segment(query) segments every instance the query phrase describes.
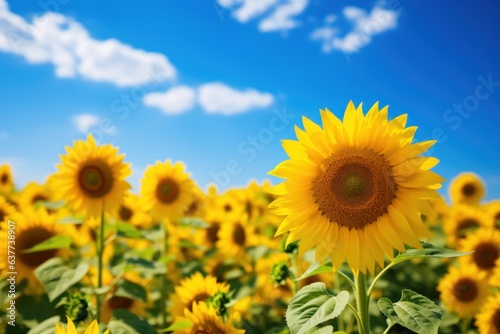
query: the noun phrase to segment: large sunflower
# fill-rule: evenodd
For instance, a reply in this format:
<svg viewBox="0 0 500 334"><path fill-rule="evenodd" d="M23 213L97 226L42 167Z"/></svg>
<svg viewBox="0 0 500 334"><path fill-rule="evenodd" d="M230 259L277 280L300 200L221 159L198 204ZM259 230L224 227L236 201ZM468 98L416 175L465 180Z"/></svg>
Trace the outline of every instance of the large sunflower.
<svg viewBox="0 0 500 334"><path fill-rule="evenodd" d="M108 145L97 145L93 137L89 134L86 141L80 140L74 142L73 147L66 147L67 155L61 155L62 164L57 166L59 170L56 174L58 185L59 196L65 199L76 212L96 216L100 215L102 211L112 212L116 210L123 201L126 191L131 187L125 180L131 173L130 165L123 162L124 155L118 155L118 148Z"/></svg>
<svg viewBox="0 0 500 334"><path fill-rule="evenodd" d="M218 316L216 310L212 307L202 302L193 304L192 310L186 309L185 312L185 318L193 324L192 328L183 330L174 331L174 333L195 334L242 334L246 331L234 328L231 323L232 318L225 322Z"/></svg>
<svg viewBox="0 0 500 334"><path fill-rule="evenodd" d="M10 193L13 189L14 187L12 174L10 165L4 165L0 166L0 193Z"/></svg>
<svg viewBox="0 0 500 334"><path fill-rule="evenodd" d="M461 240L459 249L464 252L474 251L473 253L459 258L459 262L476 266L479 270L483 270L490 275L495 267L495 261L500 258L500 231L490 229L482 228L468 235L465 239Z"/></svg>
<svg viewBox="0 0 500 334"><path fill-rule="evenodd" d="M478 328L479 334L500 334L500 292L498 292L494 295L489 297L485 304L477 315L476 318L476 324Z"/></svg>
<svg viewBox="0 0 500 334"><path fill-rule="evenodd" d="M179 285L175 289L175 293L172 297L172 308L171 313L174 315L180 316L184 315L184 309L191 311L193 310L193 305L198 302L204 302L209 298L219 292L228 293L230 287L225 283L218 283L216 277L209 275L205 277L197 271L196 273L181 281Z"/></svg>
<svg viewBox="0 0 500 334"><path fill-rule="evenodd" d="M25 279L28 281L31 292L37 293L41 287L33 272L37 267L49 259L58 255L63 255L64 250L53 249L30 253L25 253L24 251L54 236L63 234L68 235L68 227L61 224L55 224L55 216L48 214L45 208L41 207L36 210L32 209L14 213L10 218L15 224L15 241L16 259L15 268L18 274L18 281ZM7 245L8 235L8 231L7 220L0 225L0 244ZM7 247L0 247L0 257L7 260Z"/></svg>
<svg viewBox="0 0 500 334"><path fill-rule="evenodd" d="M476 174L471 172L466 172L458 175L453 179L450 185L449 191L451 199L453 203L458 203L463 202L471 204L478 204L485 194L485 188L484 183L480 177Z"/></svg>
<svg viewBox="0 0 500 334"><path fill-rule="evenodd" d="M172 163L169 159L163 163L158 161L155 165L148 167L142 180L141 193L145 210L150 210L153 215L158 218L167 218L173 221L181 217L187 210L194 198L196 189L194 183L190 178L189 174L184 171L185 167L183 163L179 162Z"/></svg>
<svg viewBox="0 0 500 334"><path fill-rule="evenodd" d="M436 141L412 143L416 127L405 128L407 115L402 115L388 122L387 118L388 106L379 110L377 102L364 116L361 105L357 108L349 101L342 123L329 109L321 110L323 128L303 117L304 131L296 127L298 141L284 140L283 146L290 159L279 164L270 174L287 180L273 188L273 193L280 196L269 206L275 214L287 216L278 229L277 235L290 231L287 243L301 239L300 254L316 245L316 259L322 261L330 254L334 269L338 269L346 258L353 272L374 273L376 263L384 267L384 254L393 259L393 248L405 252L405 244L420 248L419 238L430 236L429 230L422 223L420 214L433 215L427 199L440 197L436 192L444 178L428 170L439 162L436 158L419 156L432 146Z"/></svg>
<svg viewBox="0 0 500 334"><path fill-rule="evenodd" d="M440 293L440 298L449 310L457 314L460 318L465 318L474 316L485 301L489 293L489 288L485 273L478 270L471 266L461 266L458 268L454 267L450 267L448 274L441 279L438 285L437 289Z"/></svg>

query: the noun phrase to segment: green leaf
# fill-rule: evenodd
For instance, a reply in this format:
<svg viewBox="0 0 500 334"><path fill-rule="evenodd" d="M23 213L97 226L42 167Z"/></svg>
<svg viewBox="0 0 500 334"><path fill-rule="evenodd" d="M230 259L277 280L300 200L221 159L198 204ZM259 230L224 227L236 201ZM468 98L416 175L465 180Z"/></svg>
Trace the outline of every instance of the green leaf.
<svg viewBox="0 0 500 334"><path fill-rule="evenodd" d="M182 330L191 328L193 325L193 323L191 321L187 320L183 321L179 321L174 323L162 331L165 332L173 331L178 330Z"/></svg>
<svg viewBox="0 0 500 334"><path fill-rule="evenodd" d="M315 328L307 332L306 334L332 334L333 330L333 326L329 326L331 325L323 327L317 329ZM343 333L345 334L345 332L336 332L339 333Z"/></svg>
<svg viewBox="0 0 500 334"><path fill-rule="evenodd" d="M56 235L39 243L30 248L21 251L21 253L31 253L48 250L54 249L69 248L72 242L72 238L70 236L60 235Z"/></svg>
<svg viewBox="0 0 500 334"><path fill-rule="evenodd" d="M117 232L117 236L122 237L129 238L138 239L143 237L141 232L136 228L132 225L128 223L118 223L115 225Z"/></svg>
<svg viewBox="0 0 500 334"><path fill-rule="evenodd" d="M56 210L64 206L65 202L65 201L60 200L62 201L37 201L36 203L36 207L41 206L45 207L48 210Z"/></svg>
<svg viewBox="0 0 500 334"><path fill-rule="evenodd" d="M137 257L136 257L127 258L126 261L127 264L132 265L136 267L140 267L150 269L155 269L155 267L154 263L143 258Z"/></svg>
<svg viewBox="0 0 500 334"><path fill-rule="evenodd" d="M331 272L333 271L332 263L330 262L326 262L322 264L318 262L313 262L309 267L299 278L295 279L295 281L299 281L309 277L312 276L322 273Z"/></svg>
<svg viewBox="0 0 500 334"><path fill-rule="evenodd" d="M380 309L388 318L390 322L397 323L415 332L422 334L437 334L439 326L441 322L442 312L440 308L433 302L429 299L413 291L404 289L400 301L393 303L387 298L382 298L378 300L378 305Z"/></svg>
<svg viewBox="0 0 500 334"><path fill-rule="evenodd" d="M457 257L467 255L473 253L473 251L469 252L460 252L458 251L435 246L429 243L424 242L420 241L424 249L416 249L412 248L403 253L396 256L393 262L396 264L410 259L417 258L444 258Z"/></svg>
<svg viewBox="0 0 500 334"><path fill-rule="evenodd" d="M155 334L153 329L146 320L140 318L136 315L127 310L123 309L115 309L113 312L113 317L108 324L108 328L112 334Z"/></svg>
<svg viewBox="0 0 500 334"><path fill-rule="evenodd" d="M210 227L210 224L207 223L202 219L194 217L184 217L179 220L179 225L183 227L202 228L206 228Z"/></svg>
<svg viewBox="0 0 500 334"><path fill-rule="evenodd" d="M118 285L114 294L114 295L119 296L126 297L131 299L140 300L146 302L147 298L147 294L146 289L142 286L133 282L126 280L122 280Z"/></svg>
<svg viewBox="0 0 500 334"><path fill-rule="evenodd" d="M84 223L84 219L81 217L75 217L70 216L63 218L57 221L57 223L62 224L82 224Z"/></svg>
<svg viewBox="0 0 500 334"><path fill-rule="evenodd" d="M48 260L38 267L34 271L36 277L42 282L49 297L49 300L52 301L68 290L71 287L80 281L84 277L88 270L89 266L87 263L79 263L75 269L64 265L62 259L58 257Z"/></svg>
<svg viewBox="0 0 500 334"><path fill-rule="evenodd" d="M336 296L330 295L326 289L325 284L321 282L317 282L304 287L298 291L296 295L292 298L286 312L286 320L291 334L304 334L318 325L324 322L332 319L338 316L343 310L347 304L350 294L346 291L342 291Z"/></svg>
<svg viewBox="0 0 500 334"><path fill-rule="evenodd" d="M60 323L60 317L58 316L54 316L52 317L47 319L37 325L28 331L27 334L53 334L55 330L55 323Z"/></svg>

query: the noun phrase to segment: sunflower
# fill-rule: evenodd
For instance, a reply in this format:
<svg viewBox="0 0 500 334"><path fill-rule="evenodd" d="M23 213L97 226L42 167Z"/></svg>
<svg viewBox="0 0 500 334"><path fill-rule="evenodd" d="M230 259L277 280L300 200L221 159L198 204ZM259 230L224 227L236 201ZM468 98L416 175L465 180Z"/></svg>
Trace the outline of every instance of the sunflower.
<svg viewBox="0 0 500 334"><path fill-rule="evenodd" d="M204 303L193 303L192 310L186 309L184 314L185 318L193 324L192 328L188 329L174 331L174 334L178 334L182 333L187 334L242 334L246 331L234 328L231 324L231 319L230 319L224 323L222 319L218 316L214 308Z"/></svg>
<svg viewBox="0 0 500 334"><path fill-rule="evenodd" d="M57 166L59 170L56 174L60 198L64 198L77 213L87 214L91 216L98 216L104 211L115 212L123 201L126 191L131 187L125 180L131 173L130 165L123 163L124 155L118 155L118 148L108 145L97 145L93 137L89 134L86 141L80 140L74 142L72 147L66 147L67 155L60 155L62 164Z"/></svg>
<svg viewBox="0 0 500 334"><path fill-rule="evenodd" d="M143 301L126 297L127 296L112 295L107 298L104 303L102 309L102 322L108 322L112 317L113 311L117 309L123 309L127 310L136 315L140 317L146 317L146 308L147 304Z"/></svg>
<svg viewBox="0 0 500 334"><path fill-rule="evenodd" d="M204 220L209 226L206 228L201 228L196 231L196 240L197 244L207 246L207 248L215 248L216 244L219 239L219 231L223 221L221 216L218 212L209 210L205 215Z"/></svg>
<svg viewBox="0 0 500 334"><path fill-rule="evenodd" d="M474 251L474 253L459 258L460 263L476 266L480 270L486 271L487 274L491 274L495 266L495 261L500 258L500 231L492 229L488 229L482 228L468 235L465 239L461 240L459 250L465 252Z"/></svg>
<svg viewBox="0 0 500 334"><path fill-rule="evenodd" d="M197 272L188 278L182 280L179 285L175 289L175 293L172 297L172 307L171 312L173 315L182 316L184 313L184 309L191 311L193 310L193 305L198 302L203 302L218 292L223 292L228 293L230 288L228 284L224 283L218 283L216 277L209 275L205 277L199 272Z"/></svg>
<svg viewBox="0 0 500 334"><path fill-rule="evenodd" d="M4 197L0 195L0 223L3 221L8 219L12 214L16 212L16 210Z"/></svg>
<svg viewBox="0 0 500 334"><path fill-rule="evenodd" d="M270 174L287 180L273 188L273 193L280 196L269 206L275 214L287 216L278 229L277 235L290 231L287 244L300 239L300 255L316 245L316 259L321 262L330 254L334 270L338 269L345 259L355 274L368 271L373 274L375 270L375 262L384 267L384 254L393 260L393 248L405 252L405 244L420 248L419 238L431 235L422 222L420 214L433 215L428 198L440 198L436 191L444 180L438 175L428 170L439 162L436 158L419 156L432 146L436 141L412 143L416 127L405 128L407 115L402 115L388 122L387 118L388 106L379 110L377 102L364 116L361 105L357 108L349 101L342 123L329 109L321 110L322 128L303 116L304 131L296 127L298 141L284 140L283 146L290 159L279 164Z"/></svg>
<svg viewBox="0 0 500 334"><path fill-rule="evenodd" d="M293 296L293 293L290 288L290 284L293 284L290 277L286 279L286 284L275 285L270 276L275 265L282 263L289 265L290 257L285 253L276 253L270 255L267 257L258 259L255 268L255 272L257 275L255 302L263 304L272 305L278 300L289 302Z"/></svg>
<svg viewBox="0 0 500 334"><path fill-rule="evenodd" d="M492 222L494 223L492 224L495 228L500 229L500 200L496 200L486 206L486 211L487 219Z"/></svg>
<svg viewBox="0 0 500 334"><path fill-rule="evenodd" d="M47 186L39 184L35 182L31 182L25 187L19 197L19 204L21 208L33 206L42 202L48 202L56 200L53 194Z"/></svg>
<svg viewBox="0 0 500 334"><path fill-rule="evenodd" d="M480 311L476 316L476 325L478 328L479 334L500 334L500 292L497 292L496 294L489 297L485 304Z"/></svg>
<svg viewBox="0 0 500 334"><path fill-rule="evenodd" d="M444 223L443 228L446 236L447 242L450 247L457 247L459 240L465 238L467 234L472 232L477 229L483 227L488 228L492 227L491 222L487 220L484 212L477 207L466 204L455 204L451 209L448 215L444 219Z"/></svg>
<svg viewBox="0 0 500 334"><path fill-rule="evenodd" d="M236 195L238 190L232 189L220 196L215 197L211 204L210 209L220 214L222 220L230 220L237 219L244 213L245 209L243 204Z"/></svg>
<svg viewBox="0 0 500 334"><path fill-rule="evenodd" d="M493 268L491 277L489 281L489 284L494 287L500 288L500 257L496 260L495 264L494 268Z"/></svg>
<svg viewBox="0 0 500 334"><path fill-rule="evenodd" d="M56 323L56 329L55 334L77 334L79 333L71 319L67 316L66 317L68 322L67 326L67 330L63 327ZM99 328L97 321L98 320L94 320L86 329L84 333L85 334L98 334L100 333ZM104 334L109 334L109 329L104 332Z"/></svg>
<svg viewBox="0 0 500 334"><path fill-rule="evenodd" d="M148 167L142 180L141 193L145 210L149 211L158 218L167 218L173 221L181 217L188 208L194 198L195 186L188 173L184 171L185 167L183 163L177 162L173 164L169 159L165 163L157 162L155 165Z"/></svg>
<svg viewBox="0 0 500 334"><path fill-rule="evenodd" d="M11 219L15 224L15 232L16 238L15 242L16 254L16 259L15 268L18 274L18 281L25 279L28 281L28 285L31 291L36 293L40 290L41 286L39 282L33 273L34 269L46 261L56 256L65 254L64 250L53 249L30 253L25 253L24 251L48 239L57 235L68 235L68 227L61 224L56 224L54 216L48 214L45 208L41 207L37 209L28 209L22 212L17 212L12 215ZM8 228L7 223L5 220L0 227L0 243L7 246L8 234ZM0 247L0 255L3 259L7 259L7 247Z"/></svg>
<svg viewBox="0 0 500 334"><path fill-rule="evenodd" d="M452 180L449 189L450 197L453 203L459 203L463 202L471 204L478 204L485 194L485 188L484 183L480 177L476 174L471 172L466 172L458 175Z"/></svg>
<svg viewBox="0 0 500 334"><path fill-rule="evenodd" d="M10 165L1 165L0 168L0 193L7 194L5 193L10 193L13 189L14 187L12 174Z"/></svg>
<svg viewBox="0 0 500 334"><path fill-rule="evenodd" d="M115 213L115 216L119 221L129 223L138 228L145 229L151 228L153 225L153 221L150 215L147 214L143 209L140 203L140 199L138 196L128 193L125 197L124 201L119 207Z"/></svg>
<svg viewBox="0 0 500 334"><path fill-rule="evenodd" d="M221 226L218 235L219 239L216 244L217 247L222 254L228 257L238 259L245 259L248 255L246 252L247 248L256 245L256 240L257 240L254 227L248 223L248 216L245 214L240 216L240 218L236 220L225 221Z"/></svg>
<svg viewBox="0 0 500 334"><path fill-rule="evenodd" d="M489 289L485 273L478 270L471 266L461 266L458 268L454 267L450 267L449 272L440 280L437 289L440 293L440 298L448 309L456 314L461 318L465 318L474 316L485 301L489 293Z"/></svg>

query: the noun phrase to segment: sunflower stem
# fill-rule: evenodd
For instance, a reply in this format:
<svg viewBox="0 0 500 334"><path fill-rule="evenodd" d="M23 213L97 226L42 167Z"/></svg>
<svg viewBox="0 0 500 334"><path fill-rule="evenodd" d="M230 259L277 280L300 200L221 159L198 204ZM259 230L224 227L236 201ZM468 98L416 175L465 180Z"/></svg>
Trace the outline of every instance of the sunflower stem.
<svg viewBox="0 0 500 334"><path fill-rule="evenodd" d="M337 274L345 279L354 291L356 288L355 283L353 282L351 278L341 271L339 270L336 271Z"/></svg>
<svg viewBox="0 0 500 334"><path fill-rule="evenodd" d="M469 329L470 322L470 318L466 317L467 318L462 318L460 323L461 331L462 334L467 334Z"/></svg>
<svg viewBox="0 0 500 334"><path fill-rule="evenodd" d="M388 334L390 329L396 324L393 322L391 322L383 333L384 334Z"/></svg>
<svg viewBox="0 0 500 334"><path fill-rule="evenodd" d="M359 314L358 324L360 328L359 332L362 334L369 334L370 328L370 322L368 309L369 303L369 296L367 292L367 288L366 275L360 272L355 277L355 284L356 288L355 291L357 308L358 316Z"/></svg>
<svg viewBox="0 0 500 334"><path fill-rule="evenodd" d="M97 249L98 262L97 281L97 290L96 294L97 304L97 322L100 323L101 319L101 311L102 297L100 293L102 285L103 260L104 238L104 227L105 223L104 214L104 208L101 213L101 218L99 226L99 230L97 244L98 242Z"/></svg>
<svg viewBox="0 0 500 334"><path fill-rule="evenodd" d="M389 263L384 269L382 269L379 273L374 279L371 284L368 290L367 295L370 296L377 282L387 271L395 265L395 263L393 262Z"/></svg>
<svg viewBox="0 0 500 334"><path fill-rule="evenodd" d="M165 272L161 277L161 293L160 297L161 319L160 324L162 329L166 327L166 313L167 291L167 278ZM160 226L161 232L161 259L166 267L167 247L168 247L167 242L167 232L165 226L165 222L161 222Z"/></svg>

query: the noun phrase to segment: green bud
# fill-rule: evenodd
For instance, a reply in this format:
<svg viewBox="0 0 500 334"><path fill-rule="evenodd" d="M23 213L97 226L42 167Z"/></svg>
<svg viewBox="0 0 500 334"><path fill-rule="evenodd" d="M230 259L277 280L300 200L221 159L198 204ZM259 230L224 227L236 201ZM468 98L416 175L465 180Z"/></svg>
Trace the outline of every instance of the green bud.
<svg viewBox="0 0 500 334"><path fill-rule="evenodd" d="M286 279L290 276L289 267L287 263L283 262L278 262L280 263L275 264L272 269L271 272L271 279L275 284L276 285L285 285L286 283Z"/></svg>
<svg viewBox="0 0 500 334"><path fill-rule="evenodd" d="M280 243L280 249L284 252L289 253L287 254L292 254L296 253L298 249L299 241L296 241L289 244L285 247L287 238L282 238L281 242Z"/></svg>
<svg viewBox="0 0 500 334"><path fill-rule="evenodd" d="M66 303L66 313L72 320L76 324L87 319L88 315L88 296L87 296L79 292L69 296L69 300Z"/></svg>
<svg viewBox="0 0 500 334"><path fill-rule="evenodd" d="M218 292L206 300L207 304L213 306L217 313L217 315L225 318L228 314L228 308L227 310L228 305L232 300L230 294L223 292Z"/></svg>

